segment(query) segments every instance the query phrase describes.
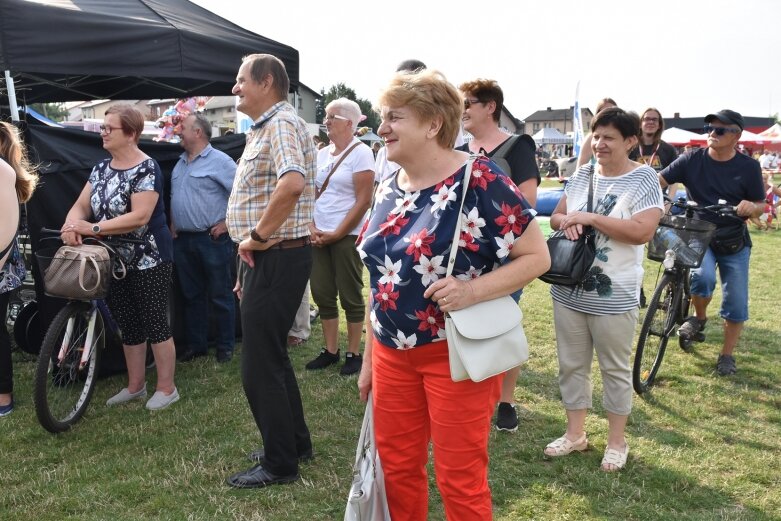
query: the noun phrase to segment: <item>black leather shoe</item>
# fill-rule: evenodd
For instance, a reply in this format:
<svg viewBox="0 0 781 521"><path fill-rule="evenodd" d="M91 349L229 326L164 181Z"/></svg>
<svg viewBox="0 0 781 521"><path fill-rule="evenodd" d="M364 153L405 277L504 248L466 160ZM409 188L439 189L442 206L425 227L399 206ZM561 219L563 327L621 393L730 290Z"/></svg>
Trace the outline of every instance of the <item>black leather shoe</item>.
<svg viewBox="0 0 781 521"><path fill-rule="evenodd" d="M178 362L183 363L189 362L198 358L207 356L207 353L198 351L188 350L181 354L177 359Z"/></svg>
<svg viewBox="0 0 781 521"><path fill-rule="evenodd" d="M230 486L236 488L258 488L276 484L284 484L291 483L299 479L299 474L285 475L277 475L271 473L260 464L258 464L248 470L234 474L226 479L226 483Z"/></svg>
<svg viewBox="0 0 781 521"><path fill-rule="evenodd" d="M248 454L248 459L256 463L263 463L265 458L264 448L260 448ZM311 449L305 453L298 456L299 463L305 463L311 461L314 457Z"/></svg>
<svg viewBox="0 0 781 521"><path fill-rule="evenodd" d="M216 355L216 359L218 363L227 363L231 361L233 356L233 352L223 351L218 351Z"/></svg>

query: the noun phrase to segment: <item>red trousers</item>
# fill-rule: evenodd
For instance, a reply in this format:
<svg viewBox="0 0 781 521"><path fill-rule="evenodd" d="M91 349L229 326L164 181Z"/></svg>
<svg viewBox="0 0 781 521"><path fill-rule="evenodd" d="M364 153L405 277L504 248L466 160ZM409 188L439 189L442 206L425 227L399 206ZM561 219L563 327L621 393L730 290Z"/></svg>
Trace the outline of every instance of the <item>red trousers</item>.
<svg viewBox="0 0 781 521"><path fill-rule="evenodd" d="M383 466L391 518L395 521L426 521L428 511L428 482L426 470L429 442L433 441L434 465L437 483L448 519L458 521L484 521L492 519L491 493L488 484L488 440L491 426L490 421L500 393L502 375L477 383L471 381L453 382L450 377L447 343L443 341L405 350L392 349L374 341L372 353L374 415L377 449Z"/></svg>

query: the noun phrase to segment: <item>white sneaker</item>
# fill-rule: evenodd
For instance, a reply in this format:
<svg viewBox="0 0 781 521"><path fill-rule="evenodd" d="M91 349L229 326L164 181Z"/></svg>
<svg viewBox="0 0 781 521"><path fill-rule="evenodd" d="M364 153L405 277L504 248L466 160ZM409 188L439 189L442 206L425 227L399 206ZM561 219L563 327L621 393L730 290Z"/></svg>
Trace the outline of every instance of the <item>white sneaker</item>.
<svg viewBox="0 0 781 521"><path fill-rule="evenodd" d="M159 410L165 408L179 400L180 397L176 387L170 395L166 395L163 391L156 391L146 404L146 408L150 410Z"/></svg>
<svg viewBox="0 0 781 521"><path fill-rule="evenodd" d="M143 388L139 391L132 393L129 392L128 388L124 388L118 393L107 400L106 405L111 406L120 404L125 403L132 400L146 397L147 393L146 386L146 382Z"/></svg>

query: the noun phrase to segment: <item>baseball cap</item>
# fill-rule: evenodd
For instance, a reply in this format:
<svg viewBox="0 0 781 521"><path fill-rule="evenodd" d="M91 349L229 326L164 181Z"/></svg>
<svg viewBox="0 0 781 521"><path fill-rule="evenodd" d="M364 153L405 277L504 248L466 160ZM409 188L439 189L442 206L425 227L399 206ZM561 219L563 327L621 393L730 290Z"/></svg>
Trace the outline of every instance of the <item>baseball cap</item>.
<svg viewBox="0 0 781 521"><path fill-rule="evenodd" d="M723 123L728 124L732 124L736 125L740 127L741 131L744 130L744 120L741 114L737 112L728 109L724 109L716 113L707 115L704 120L707 123L711 122L712 120L717 119Z"/></svg>

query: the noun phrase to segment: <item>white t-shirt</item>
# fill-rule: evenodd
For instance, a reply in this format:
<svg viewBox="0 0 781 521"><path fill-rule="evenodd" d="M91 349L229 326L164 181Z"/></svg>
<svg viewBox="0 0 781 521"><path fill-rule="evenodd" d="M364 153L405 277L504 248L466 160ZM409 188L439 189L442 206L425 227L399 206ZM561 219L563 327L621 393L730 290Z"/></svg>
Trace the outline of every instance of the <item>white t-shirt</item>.
<svg viewBox="0 0 781 521"><path fill-rule="evenodd" d="M327 178L334 164L339 161L340 157L357 142L361 143L346 156L337 169L331 176L326 189L317 200L315 204L314 216L315 226L321 231L333 231L339 226L356 202L353 179L353 175L357 172L368 171L374 177L374 156L370 148L355 137L342 153L336 156L332 155L334 144L323 148L318 152L316 183L319 190ZM357 235L360 231L362 221L348 234Z"/></svg>
<svg viewBox="0 0 781 521"><path fill-rule="evenodd" d="M638 306L639 290L643 274L642 264L644 247L614 240L598 232L596 241L597 255L585 281L581 286L573 288L555 285L551 286L551 294L554 300L573 310L596 315L607 315L624 313ZM662 193L656 172L650 167L643 165L621 176L606 177L594 172L593 212L619 219L631 219L634 214L653 208L663 209ZM584 165L570 179L565 189L567 211L587 211L589 165Z"/></svg>

